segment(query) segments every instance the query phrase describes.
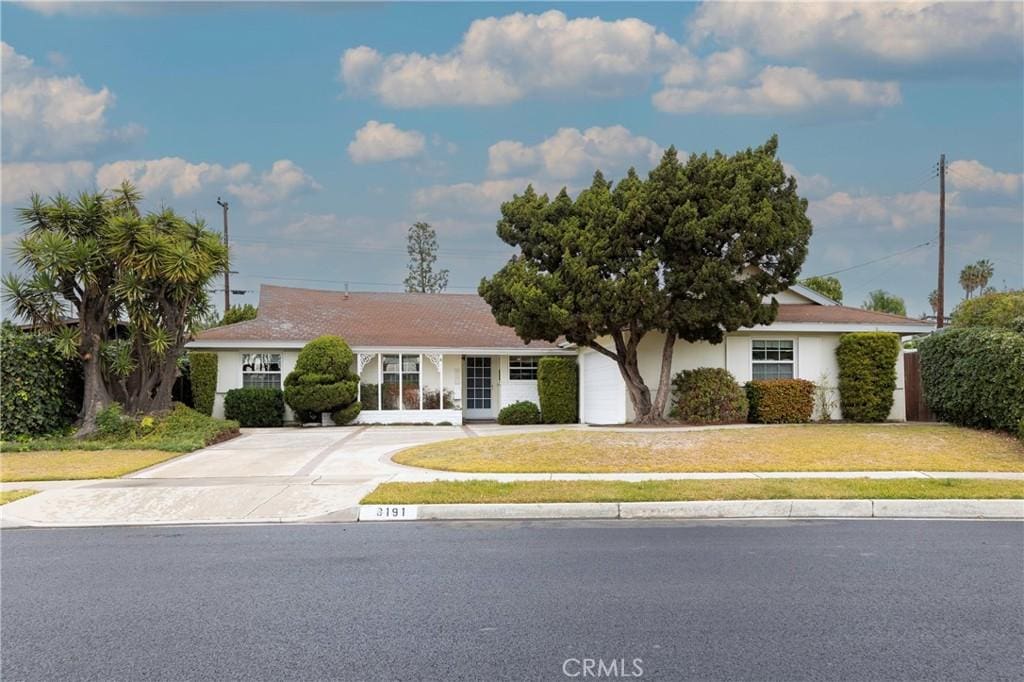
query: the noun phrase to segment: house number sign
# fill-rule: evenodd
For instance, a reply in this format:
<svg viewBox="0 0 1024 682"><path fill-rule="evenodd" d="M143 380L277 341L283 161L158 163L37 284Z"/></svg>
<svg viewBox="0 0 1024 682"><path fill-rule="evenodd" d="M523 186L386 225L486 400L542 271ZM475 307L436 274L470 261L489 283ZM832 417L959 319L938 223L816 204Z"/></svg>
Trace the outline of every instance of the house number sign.
<svg viewBox="0 0 1024 682"><path fill-rule="evenodd" d="M417 507L405 505L364 505L360 507L359 521L394 521L417 520Z"/></svg>

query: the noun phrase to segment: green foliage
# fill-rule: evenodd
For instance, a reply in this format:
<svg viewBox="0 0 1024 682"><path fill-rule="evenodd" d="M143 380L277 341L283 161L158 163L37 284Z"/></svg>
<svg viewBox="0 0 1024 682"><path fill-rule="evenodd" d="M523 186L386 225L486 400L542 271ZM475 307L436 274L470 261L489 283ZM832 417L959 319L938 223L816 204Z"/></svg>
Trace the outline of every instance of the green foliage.
<svg viewBox="0 0 1024 682"><path fill-rule="evenodd" d="M541 423L541 414L540 410L536 404L530 401L519 401L502 408L499 413L497 420L499 424L506 425L518 425L537 424Z"/></svg>
<svg viewBox="0 0 1024 682"><path fill-rule="evenodd" d="M351 406L357 402L358 380L351 368L355 357L348 345L341 338L334 336L322 336L306 344L299 353L295 370L289 373L285 379L284 399L296 414L317 414L327 412L343 417L352 414L348 420L335 423L348 423L359 411L352 412Z"/></svg>
<svg viewBox="0 0 1024 682"><path fill-rule="evenodd" d="M502 205L497 236L520 251L493 277L484 279L478 289L500 324L513 327L523 341L565 339L582 347L594 347L600 337L612 337L611 353L622 369L636 368L636 343L625 343L626 330L632 330L631 341L638 341L646 332L661 331L688 341L721 342L727 332L774 321L778 305L761 302L795 283L806 254L811 231L806 201L798 196L795 180L788 176L776 155L778 141L774 136L762 146L732 154L693 154L683 164L674 148L667 150L658 166L643 180L632 170L615 186L597 171L590 186L573 199L564 189L553 199L537 194L531 186ZM656 419L648 388L636 372L628 387L638 421Z"/></svg>
<svg viewBox="0 0 1024 682"><path fill-rule="evenodd" d="M702 367L692 370L684 370L676 374L672 380L672 405L670 414L672 418L688 424L725 424L746 421L748 409L747 400L743 391L730 372L721 368Z"/></svg>
<svg viewBox="0 0 1024 682"><path fill-rule="evenodd" d="M76 382L74 370L56 349L54 340L46 335L23 332L5 322L0 330L0 434L4 439L33 436L60 431L70 424L74 409L71 397Z"/></svg>
<svg viewBox="0 0 1024 682"><path fill-rule="evenodd" d="M215 400L218 368L218 357L216 353L210 352L199 352L193 351L189 353L190 371L190 376L193 404L197 411L208 416L212 415Z"/></svg>
<svg viewBox="0 0 1024 682"><path fill-rule="evenodd" d="M540 409L544 423L557 424L578 422L578 368L575 358L551 356L539 358L537 378Z"/></svg>
<svg viewBox="0 0 1024 682"><path fill-rule="evenodd" d="M350 423L357 417L361 410L362 406L360 402L352 402L346 406L332 412L331 417L335 425L342 425Z"/></svg>
<svg viewBox="0 0 1024 682"><path fill-rule="evenodd" d="M967 299L971 299L975 291L984 291L989 281L994 273L994 266L990 260L979 260L974 263L964 266L959 276L959 282L964 290Z"/></svg>
<svg viewBox="0 0 1024 682"><path fill-rule="evenodd" d="M124 415L122 406L118 402L113 402L105 408L99 411L96 418L97 427L97 431L100 436L115 438L122 438L134 433L134 420Z"/></svg>
<svg viewBox="0 0 1024 682"><path fill-rule="evenodd" d="M861 332L842 335L836 353L839 369L839 387L841 411L844 419L859 422L881 422L887 419L892 407L897 375L895 364L900 352L899 336L891 333L877 332Z"/></svg>
<svg viewBox="0 0 1024 682"><path fill-rule="evenodd" d="M813 290L838 302L842 302L843 295L842 286L840 280L835 277L829 276L816 276L800 280L802 284Z"/></svg>
<svg viewBox="0 0 1024 682"><path fill-rule="evenodd" d="M746 393L749 404L749 421L753 423L775 424L784 423L806 423L810 421L813 413L816 387L813 382L802 379L776 379L774 380L756 380L746 383Z"/></svg>
<svg viewBox="0 0 1024 682"><path fill-rule="evenodd" d="M965 426L1000 429L1012 433L1017 430L1024 415L1024 334L1010 331L977 327L945 329L922 340L919 345L925 400L935 415L941 419Z"/></svg>
<svg viewBox="0 0 1024 682"><path fill-rule="evenodd" d="M255 319L258 314L258 309L251 304L246 303L240 306L236 305L230 306L220 321L221 326Z"/></svg>
<svg viewBox="0 0 1024 682"><path fill-rule="evenodd" d="M360 391L362 410L378 410L378 391L379 385L375 383L366 383L361 385Z"/></svg>
<svg viewBox="0 0 1024 682"><path fill-rule="evenodd" d="M434 272L433 266L437 259L438 246L435 229L428 223L422 222L417 222L409 228L407 238L407 252L410 258L408 266L408 274L404 282L407 292L432 293L439 293L444 291L448 282L449 271L444 269Z"/></svg>
<svg viewBox="0 0 1024 682"><path fill-rule="evenodd" d="M956 328L971 327L987 327L1005 329L1024 333L1024 289L1010 291L989 293L964 301L956 307L952 315L951 326Z"/></svg>
<svg viewBox="0 0 1024 682"><path fill-rule="evenodd" d="M1024 442L1024 417L1021 417L1020 422L1019 420L1017 431L1017 435L1018 439Z"/></svg>
<svg viewBox="0 0 1024 682"><path fill-rule="evenodd" d="M240 388L230 390L225 394L224 408L225 416L229 419L238 421L242 427L273 427L282 426L284 419L284 403L283 394L280 389L266 388Z"/></svg>
<svg viewBox="0 0 1024 682"><path fill-rule="evenodd" d="M895 315L906 316L906 309L904 301L901 297L890 293L884 290L879 289L870 292L867 299L863 302L862 309L887 313Z"/></svg>

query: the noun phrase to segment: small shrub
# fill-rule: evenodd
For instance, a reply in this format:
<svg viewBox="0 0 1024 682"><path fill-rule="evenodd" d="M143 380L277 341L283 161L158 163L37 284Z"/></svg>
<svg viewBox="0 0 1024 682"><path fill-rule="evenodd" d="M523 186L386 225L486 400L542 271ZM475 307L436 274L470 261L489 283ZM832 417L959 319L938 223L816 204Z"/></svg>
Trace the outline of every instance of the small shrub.
<svg viewBox="0 0 1024 682"><path fill-rule="evenodd" d="M135 423L133 419L124 415L122 406L118 402L114 402L109 405L98 412L96 416L96 422L97 434L104 437L123 438L132 434Z"/></svg>
<svg viewBox="0 0 1024 682"><path fill-rule="evenodd" d="M545 424L578 423L578 367L574 358L552 356L540 358L538 365L538 394L542 418Z"/></svg>
<svg viewBox="0 0 1024 682"><path fill-rule="evenodd" d="M229 419L238 421L242 427L271 427L282 426L284 419L284 405L283 394L280 389L266 388L241 388L229 390L226 394L224 404L225 416Z"/></svg>
<svg viewBox="0 0 1024 682"><path fill-rule="evenodd" d="M218 354L211 352L189 352L189 356L191 386L194 409L199 412L208 416L212 415L216 393L218 362Z"/></svg>
<svg viewBox="0 0 1024 682"><path fill-rule="evenodd" d="M343 425L352 422L358 415L361 411L362 405L358 402L354 402L345 407L335 411L331 415L332 421L337 425Z"/></svg>
<svg viewBox="0 0 1024 682"><path fill-rule="evenodd" d="M521 401L511 404L501 409L497 419L498 423L504 425L513 425L536 424L541 423L541 414L540 410L536 404L530 401Z"/></svg>
<svg viewBox="0 0 1024 682"><path fill-rule="evenodd" d="M670 413L671 417L685 423L698 424L722 424L746 421L748 410L748 401L743 391L730 372L724 369L703 367L693 370L684 370L673 377L672 384L672 407Z"/></svg>
<svg viewBox="0 0 1024 682"><path fill-rule="evenodd" d="M816 388L813 382L802 379L777 379L773 380L755 380L745 384L749 405L749 421L753 423L775 424L788 423L806 423L810 421L814 410Z"/></svg>
<svg viewBox="0 0 1024 682"><path fill-rule="evenodd" d="M882 332L860 332L841 335L836 353L839 369L839 388L841 409L844 418L856 422L880 422L886 420L892 408L897 375L895 365L900 353L900 343L898 335Z"/></svg>
<svg viewBox="0 0 1024 682"><path fill-rule="evenodd" d="M839 406L834 393L835 387L832 383L831 378L827 372L823 372L816 383L814 393L814 410L817 415L817 419L821 421L830 421L834 418L835 410Z"/></svg>

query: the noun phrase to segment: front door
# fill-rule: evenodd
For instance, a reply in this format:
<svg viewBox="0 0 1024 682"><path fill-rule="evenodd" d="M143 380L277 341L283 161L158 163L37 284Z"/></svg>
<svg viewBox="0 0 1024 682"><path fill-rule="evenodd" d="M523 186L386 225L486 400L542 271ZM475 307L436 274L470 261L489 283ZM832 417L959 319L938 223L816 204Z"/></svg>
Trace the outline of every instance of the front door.
<svg viewBox="0 0 1024 682"><path fill-rule="evenodd" d="M490 419L494 418L492 406L492 373L490 357L466 357L466 394L464 415L465 419Z"/></svg>

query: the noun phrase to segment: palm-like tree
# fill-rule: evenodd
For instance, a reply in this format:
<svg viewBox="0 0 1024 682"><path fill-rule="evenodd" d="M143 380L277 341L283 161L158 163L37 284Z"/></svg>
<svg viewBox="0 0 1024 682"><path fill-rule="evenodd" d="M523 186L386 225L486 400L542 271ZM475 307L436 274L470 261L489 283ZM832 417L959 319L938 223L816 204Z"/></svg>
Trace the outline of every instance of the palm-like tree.
<svg viewBox="0 0 1024 682"><path fill-rule="evenodd" d="M974 265L975 270L977 289L983 292L987 286L994 273L994 264L988 259L978 260Z"/></svg>

